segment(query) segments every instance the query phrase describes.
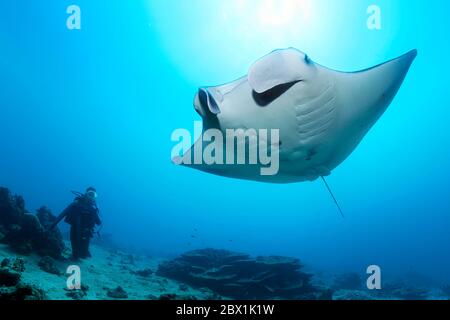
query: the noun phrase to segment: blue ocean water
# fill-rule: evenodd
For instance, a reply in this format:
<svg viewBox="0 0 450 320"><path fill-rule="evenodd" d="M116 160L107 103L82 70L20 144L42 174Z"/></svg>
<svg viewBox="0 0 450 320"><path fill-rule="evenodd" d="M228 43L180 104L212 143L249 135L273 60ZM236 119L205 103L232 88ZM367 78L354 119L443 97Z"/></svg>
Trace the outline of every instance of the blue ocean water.
<svg viewBox="0 0 450 320"><path fill-rule="evenodd" d="M34 210L45 203L57 214L74 198L69 190L83 190L90 185L97 187L105 234L110 232L121 245L148 250L154 254L173 255L196 248L216 247L252 253L296 256L316 270L331 272L354 271L364 273L368 265L378 264L386 275L400 275L413 271L439 281L450 281L450 202L448 187L450 157L448 119L450 115L448 13L450 5L447 1L375 0L381 10L382 30L369 30L366 25L368 7L373 1L360 0L268 1L263 0L191 1L165 0L106 1L66 0L38 2L18 0L0 2L0 184L25 197L28 210ZM306 52L315 61L330 68L348 71L363 69L396 57L412 49L418 49L419 54L392 105L352 155L327 178L347 217L343 220L340 216L321 181L285 185L274 185L223 178L175 166L170 161L172 147L171 134L177 128L193 129L193 121L200 119L191 104L199 86L221 84L245 75L251 63L272 50L292 46ZM66 8L74 3L81 8L81 30L68 30Z"/></svg>

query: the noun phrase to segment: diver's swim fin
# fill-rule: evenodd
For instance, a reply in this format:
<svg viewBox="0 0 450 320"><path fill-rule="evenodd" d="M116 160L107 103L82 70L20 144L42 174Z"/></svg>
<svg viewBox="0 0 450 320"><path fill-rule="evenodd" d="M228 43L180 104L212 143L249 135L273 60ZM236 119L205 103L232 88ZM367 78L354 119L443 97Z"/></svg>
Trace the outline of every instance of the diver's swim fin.
<svg viewBox="0 0 450 320"><path fill-rule="evenodd" d="M325 185L334 201L342 217L345 218L345 217L341 208L332 191L324 177L323 176L321 177Z"/></svg>

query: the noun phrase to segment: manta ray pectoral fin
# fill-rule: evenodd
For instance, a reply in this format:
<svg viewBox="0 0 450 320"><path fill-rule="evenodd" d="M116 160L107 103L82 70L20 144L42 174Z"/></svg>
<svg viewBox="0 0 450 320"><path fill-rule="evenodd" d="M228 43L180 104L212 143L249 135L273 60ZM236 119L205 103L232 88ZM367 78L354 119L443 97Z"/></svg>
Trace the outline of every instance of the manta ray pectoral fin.
<svg viewBox="0 0 450 320"><path fill-rule="evenodd" d="M333 199L333 200L337 207L342 217L345 218L345 217L341 208L336 198L333 193L324 176L321 177L328 191Z"/></svg>
<svg viewBox="0 0 450 320"><path fill-rule="evenodd" d="M304 53L290 47L289 49L277 50L262 58L253 64L250 69L248 75L248 81L252 89L259 94L266 92L278 86L303 80L306 66L305 62L308 58Z"/></svg>

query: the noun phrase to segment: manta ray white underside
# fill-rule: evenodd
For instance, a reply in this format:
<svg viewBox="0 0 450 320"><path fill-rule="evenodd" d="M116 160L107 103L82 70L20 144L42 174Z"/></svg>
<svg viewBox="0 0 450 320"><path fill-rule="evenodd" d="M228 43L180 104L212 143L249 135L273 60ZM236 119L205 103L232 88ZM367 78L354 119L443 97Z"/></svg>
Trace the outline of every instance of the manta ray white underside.
<svg viewBox="0 0 450 320"><path fill-rule="evenodd" d="M225 133L226 129L279 129L280 140L279 153L279 172L275 175L261 175L256 165L199 164L189 164L188 166L210 173L228 177L274 183L290 183L317 179L328 175L353 152L369 130L377 121L393 100L417 54L416 49L398 58L363 71L347 73L331 70L313 62L307 55L293 48L275 51L255 62L245 77L221 86L201 88L195 98L194 107L203 119L205 129L215 128ZM193 156L193 147L183 155L185 159ZM201 139L196 143L205 143Z"/></svg>

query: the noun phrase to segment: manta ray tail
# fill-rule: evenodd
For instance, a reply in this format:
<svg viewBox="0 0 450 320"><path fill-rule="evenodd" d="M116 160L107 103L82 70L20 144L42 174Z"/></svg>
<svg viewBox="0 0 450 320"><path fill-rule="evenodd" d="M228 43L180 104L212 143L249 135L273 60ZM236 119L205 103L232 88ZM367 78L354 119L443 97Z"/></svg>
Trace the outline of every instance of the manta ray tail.
<svg viewBox="0 0 450 320"><path fill-rule="evenodd" d="M334 201L339 211L343 218L345 218L345 217L341 208L333 193L326 180L323 176L321 177L326 187Z"/></svg>

